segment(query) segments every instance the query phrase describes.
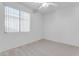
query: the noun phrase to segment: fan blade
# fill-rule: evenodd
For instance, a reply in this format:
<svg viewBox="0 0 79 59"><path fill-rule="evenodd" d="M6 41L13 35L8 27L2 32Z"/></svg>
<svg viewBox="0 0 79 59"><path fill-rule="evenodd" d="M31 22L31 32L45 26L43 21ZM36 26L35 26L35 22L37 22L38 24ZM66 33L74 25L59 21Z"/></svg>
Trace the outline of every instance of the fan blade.
<svg viewBox="0 0 79 59"><path fill-rule="evenodd" d="M48 3L49 5L58 6L57 4L53 3Z"/></svg>
<svg viewBox="0 0 79 59"><path fill-rule="evenodd" d="M39 9L43 7L44 7L44 8L49 6L48 3L42 3L42 4L39 8Z"/></svg>

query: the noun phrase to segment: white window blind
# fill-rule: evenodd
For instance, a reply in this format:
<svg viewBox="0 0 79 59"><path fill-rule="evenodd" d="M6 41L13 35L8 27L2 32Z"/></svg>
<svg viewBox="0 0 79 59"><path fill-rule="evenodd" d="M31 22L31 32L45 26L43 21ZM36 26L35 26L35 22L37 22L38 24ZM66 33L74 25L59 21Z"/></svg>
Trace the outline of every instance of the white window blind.
<svg viewBox="0 0 79 59"><path fill-rule="evenodd" d="M30 30L30 14L24 11L22 11L18 9L13 8L11 7L5 6L5 32L29 32Z"/></svg>
<svg viewBox="0 0 79 59"><path fill-rule="evenodd" d="M30 21L29 23L30 19L30 16L29 18L30 14L23 11L21 11L20 15L21 13L21 17L20 20L21 18L20 23L20 31L23 32L27 32L25 31L29 32L30 30ZM26 24L27 26L28 27L25 26ZM27 20L26 21L26 19L27 19Z"/></svg>

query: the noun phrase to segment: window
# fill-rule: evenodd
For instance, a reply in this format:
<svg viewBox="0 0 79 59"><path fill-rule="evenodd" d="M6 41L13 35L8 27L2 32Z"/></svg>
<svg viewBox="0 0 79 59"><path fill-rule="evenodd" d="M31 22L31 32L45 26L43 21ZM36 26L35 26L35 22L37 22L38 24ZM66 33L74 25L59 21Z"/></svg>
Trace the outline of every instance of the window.
<svg viewBox="0 0 79 59"><path fill-rule="evenodd" d="M30 14L24 11L22 11L18 9L13 8L11 7L5 6L5 32L29 32L30 30Z"/></svg>

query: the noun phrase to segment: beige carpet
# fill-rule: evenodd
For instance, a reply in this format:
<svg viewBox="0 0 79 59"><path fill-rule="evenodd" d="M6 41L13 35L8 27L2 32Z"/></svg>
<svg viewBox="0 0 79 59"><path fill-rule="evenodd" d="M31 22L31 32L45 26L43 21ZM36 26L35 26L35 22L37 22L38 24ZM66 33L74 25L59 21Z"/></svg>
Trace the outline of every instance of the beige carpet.
<svg viewBox="0 0 79 59"><path fill-rule="evenodd" d="M1 56L75 56L79 55L79 48L77 47L72 46L59 43L54 42L52 41L46 40L42 39L44 40L40 40L36 42L30 43L32 44L23 45L23 46L12 49L8 50L4 52L0 53Z"/></svg>

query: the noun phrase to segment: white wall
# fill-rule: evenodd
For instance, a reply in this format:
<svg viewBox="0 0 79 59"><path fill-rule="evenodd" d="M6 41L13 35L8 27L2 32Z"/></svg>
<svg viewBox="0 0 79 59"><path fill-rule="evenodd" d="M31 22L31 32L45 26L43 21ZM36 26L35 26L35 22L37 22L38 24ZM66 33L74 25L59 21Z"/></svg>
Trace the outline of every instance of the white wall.
<svg viewBox="0 0 79 59"><path fill-rule="evenodd" d="M44 33L44 38L49 39L47 40L52 40L57 42L61 42L67 44L78 46L79 46L79 3L78 5L74 5L73 3L73 5L68 7L62 8L53 12L54 13L45 16L45 23L44 27L45 25L44 30L45 30Z"/></svg>
<svg viewBox="0 0 79 59"><path fill-rule="evenodd" d="M14 48L21 45L30 43L34 41L39 40L42 38L42 19L40 18L42 18L40 14L38 13L33 13L31 12L31 31L26 33L4 33L4 11L3 7L4 7L2 3L0 3L0 52L11 48ZM28 9L27 11L28 11L32 11ZM21 6L19 3L18 6ZM16 5L16 4L15 3L15 5ZM23 8L24 8L24 7L23 6ZM27 9L27 8L26 7L26 9Z"/></svg>

